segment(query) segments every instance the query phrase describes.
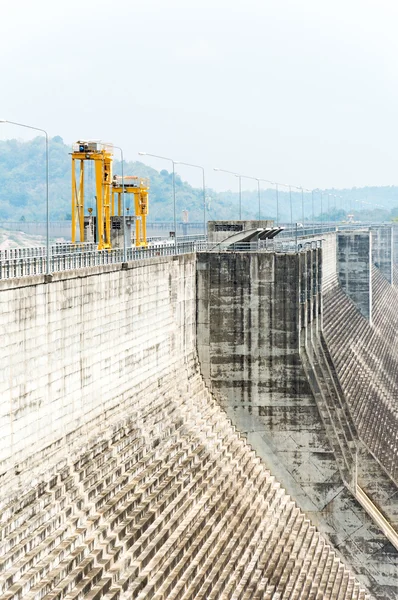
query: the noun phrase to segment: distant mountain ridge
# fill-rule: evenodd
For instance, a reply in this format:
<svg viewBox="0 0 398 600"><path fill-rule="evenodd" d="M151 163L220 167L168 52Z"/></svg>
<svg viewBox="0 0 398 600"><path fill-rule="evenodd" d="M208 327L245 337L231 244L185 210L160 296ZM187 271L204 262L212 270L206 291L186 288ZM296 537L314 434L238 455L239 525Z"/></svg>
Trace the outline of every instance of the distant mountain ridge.
<svg viewBox="0 0 398 600"><path fill-rule="evenodd" d="M42 136L25 142L14 139L0 141L0 221L40 221L45 219L45 149ZM323 220L343 221L348 213L353 213L356 219L384 221L398 216L398 186L355 188L348 190L323 190ZM59 135L50 139L50 220L69 220L71 216L71 149ZM141 162L125 161L124 174L150 177L150 187L149 220L154 221L172 221L172 174L165 170L157 171ZM176 193L177 219L181 220L183 210L187 210L190 222L203 221L203 190L191 186L176 173ZM207 211L209 219L238 219L239 196L237 192L228 191L219 193L207 188ZM276 189L263 189L261 193L261 218L276 218ZM258 217L258 204L257 191L242 191L242 217L252 219ZM321 204L320 191L316 191L313 204L311 193L304 193L304 220L312 220L313 209L316 220L320 220ZM291 218L289 191L279 190L279 220L289 222ZM293 221L302 221L302 199L300 190L291 193ZM87 168L86 195L86 206L94 205L94 182L93 169ZM120 161L114 160L114 173L121 174Z"/></svg>

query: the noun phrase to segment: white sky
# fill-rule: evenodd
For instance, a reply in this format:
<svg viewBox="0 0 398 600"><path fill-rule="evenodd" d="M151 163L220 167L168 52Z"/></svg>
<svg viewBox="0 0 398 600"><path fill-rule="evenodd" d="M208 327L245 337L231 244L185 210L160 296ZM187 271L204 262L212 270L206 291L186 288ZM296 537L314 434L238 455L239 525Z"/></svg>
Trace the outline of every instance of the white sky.
<svg viewBox="0 0 398 600"><path fill-rule="evenodd" d="M213 166L257 177L314 188L397 184L398 138L398 70L398 3L393 0L244 0L167 0L67 0L3 0L0 24L0 118L23 122L47 129L51 135L61 135L68 144L80 138L105 139L123 147L126 159L137 160L140 150L206 166L208 184L217 189L237 188L237 180L231 176L213 172ZM177 171L194 185L201 185L200 172L180 166ZM23 130L0 124L0 137L24 137ZM159 169L169 169L169 163L147 158L146 162ZM254 182L244 181L245 188L254 188Z"/></svg>

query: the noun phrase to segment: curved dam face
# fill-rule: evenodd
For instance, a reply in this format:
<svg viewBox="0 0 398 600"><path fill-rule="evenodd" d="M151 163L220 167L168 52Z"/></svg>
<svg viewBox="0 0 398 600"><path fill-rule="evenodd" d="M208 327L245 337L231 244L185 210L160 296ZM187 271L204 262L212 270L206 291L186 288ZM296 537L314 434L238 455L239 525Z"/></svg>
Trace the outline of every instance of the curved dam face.
<svg viewBox="0 0 398 600"><path fill-rule="evenodd" d="M248 273L252 283L234 295L242 302L225 302L226 269L214 262L214 254L183 255L119 265L0 282L0 316L3 336L1 369L0 456L0 598L58 599L203 598L334 598L339 599L394 598L394 549L353 496L357 447L355 423L334 420L317 399L322 356L329 366L326 350L311 349L309 339L317 337L321 301L293 312L293 284L284 290L279 307L267 305L266 296L279 279L277 256L268 252L252 257L227 254L230 276L235 283L239 274ZM234 343L243 349L249 330L253 365L248 371L242 358L234 357L233 384L223 387L213 371L214 358L231 349L232 333L224 321L217 328L212 306L217 303L219 316L233 309L234 321L243 323L244 333ZM273 371L270 388L279 411L264 410L273 423L261 433L267 449L255 443L254 428L242 425L254 422L256 401L264 393L263 368ZM302 258L320 287L322 262L320 249L294 261L286 255L283 270L296 278L296 285L305 279ZM361 570L356 551L370 554L352 534L360 530L376 558L366 572ZM269 311L282 319L269 344L265 340ZM342 529L330 524L345 512L352 512L346 526L352 550ZM256 356L273 345L275 357L256 367ZM297 460L292 470L281 458L289 443ZM249 416L236 418L229 401L246 410ZM288 487L300 471L300 485ZM308 500L319 485L319 492L312 504ZM316 481L311 474L315 467L321 474ZM293 384L300 396L291 397ZM318 499L322 498L326 509L322 512ZM289 400L297 403L290 414ZM302 435L310 438L305 449ZM368 571L378 569L373 580Z"/></svg>
<svg viewBox="0 0 398 600"><path fill-rule="evenodd" d="M326 234L322 247L310 243L299 253L246 252L198 254L198 349L204 377L219 403L288 492L361 579L375 598L398 598L398 509L395 476L397 443L396 402L393 390L398 381L389 353L378 355L379 346L369 346L369 336L362 336L363 328L355 332L357 314L378 340L384 330L390 329L390 342L384 342L394 352L391 342L397 334L396 319L380 312L381 305L390 303L390 314L398 309L395 291L378 268L372 267L372 234L368 231L355 234ZM367 395L363 394L366 352L374 358L366 364ZM352 399L355 391L356 402L361 397L367 410L355 409ZM378 282L377 295L372 294L372 268ZM346 313L332 309L336 301L346 305ZM353 342L354 336L365 357L363 361ZM376 362L383 360L382 374L377 372ZM384 377L391 386L381 388L379 382ZM380 330L370 323L372 311ZM372 395L371 379L380 393ZM380 249L376 247L373 252L380 259Z"/></svg>

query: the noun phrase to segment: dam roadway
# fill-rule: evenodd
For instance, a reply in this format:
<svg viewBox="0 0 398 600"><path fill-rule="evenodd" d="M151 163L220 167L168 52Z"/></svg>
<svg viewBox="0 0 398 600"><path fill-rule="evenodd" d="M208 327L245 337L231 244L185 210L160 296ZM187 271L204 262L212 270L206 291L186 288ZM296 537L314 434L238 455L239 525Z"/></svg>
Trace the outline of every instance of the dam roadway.
<svg viewBox="0 0 398 600"><path fill-rule="evenodd" d="M45 256L1 257L0 314L2 335L0 429L0 599L145 598L384 599L398 599L397 377L398 295L395 286L393 227L383 227L306 236L296 244L251 245L232 252L220 244L217 249L199 241L161 249L112 261L90 252L72 255L53 253L53 275L45 275Z"/></svg>

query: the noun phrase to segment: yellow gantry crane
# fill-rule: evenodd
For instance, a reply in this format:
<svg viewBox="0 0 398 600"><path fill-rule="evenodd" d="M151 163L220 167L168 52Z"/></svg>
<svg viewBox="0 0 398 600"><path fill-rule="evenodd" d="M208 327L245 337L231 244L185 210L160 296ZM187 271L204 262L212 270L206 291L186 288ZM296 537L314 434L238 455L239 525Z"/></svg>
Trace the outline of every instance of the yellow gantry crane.
<svg viewBox="0 0 398 600"><path fill-rule="evenodd" d="M114 176L112 183L112 215L115 215L115 196L117 193L118 199L118 215L122 216L122 200L123 188L125 193L130 193L134 194L135 222L135 246L140 247L147 247L146 222L146 218L148 214L148 202L149 178L142 178L135 176L124 176L123 182L121 176Z"/></svg>
<svg viewBox="0 0 398 600"><path fill-rule="evenodd" d="M85 161L94 161L95 169L96 229L98 246L98 250L112 249L112 225L120 231L122 212L122 193L134 193L135 221L135 246L147 247L146 224L146 218L148 214L148 201L149 179L127 176L122 181L122 177L116 176L112 177L112 171L113 149L112 145L96 141L78 141L73 145L72 158L72 243L76 243L76 234L78 229L81 244L85 241L85 204L84 200L85 168ZM115 212L115 197L116 193L118 197L117 216ZM132 216L128 219L131 223Z"/></svg>
<svg viewBox="0 0 398 600"><path fill-rule="evenodd" d="M73 145L72 158L72 243L76 243L76 224L78 221L80 232L80 242L84 242L84 169L85 161L94 159L95 171L96 208L98 243L98 250L111 248L110 217L110 205L112 170L112 162L113 156L112 147L95 141L80 141ZM77 177L76 169L77 165L79 172ZM77 180L80 182L77 187Z"/></svg>

